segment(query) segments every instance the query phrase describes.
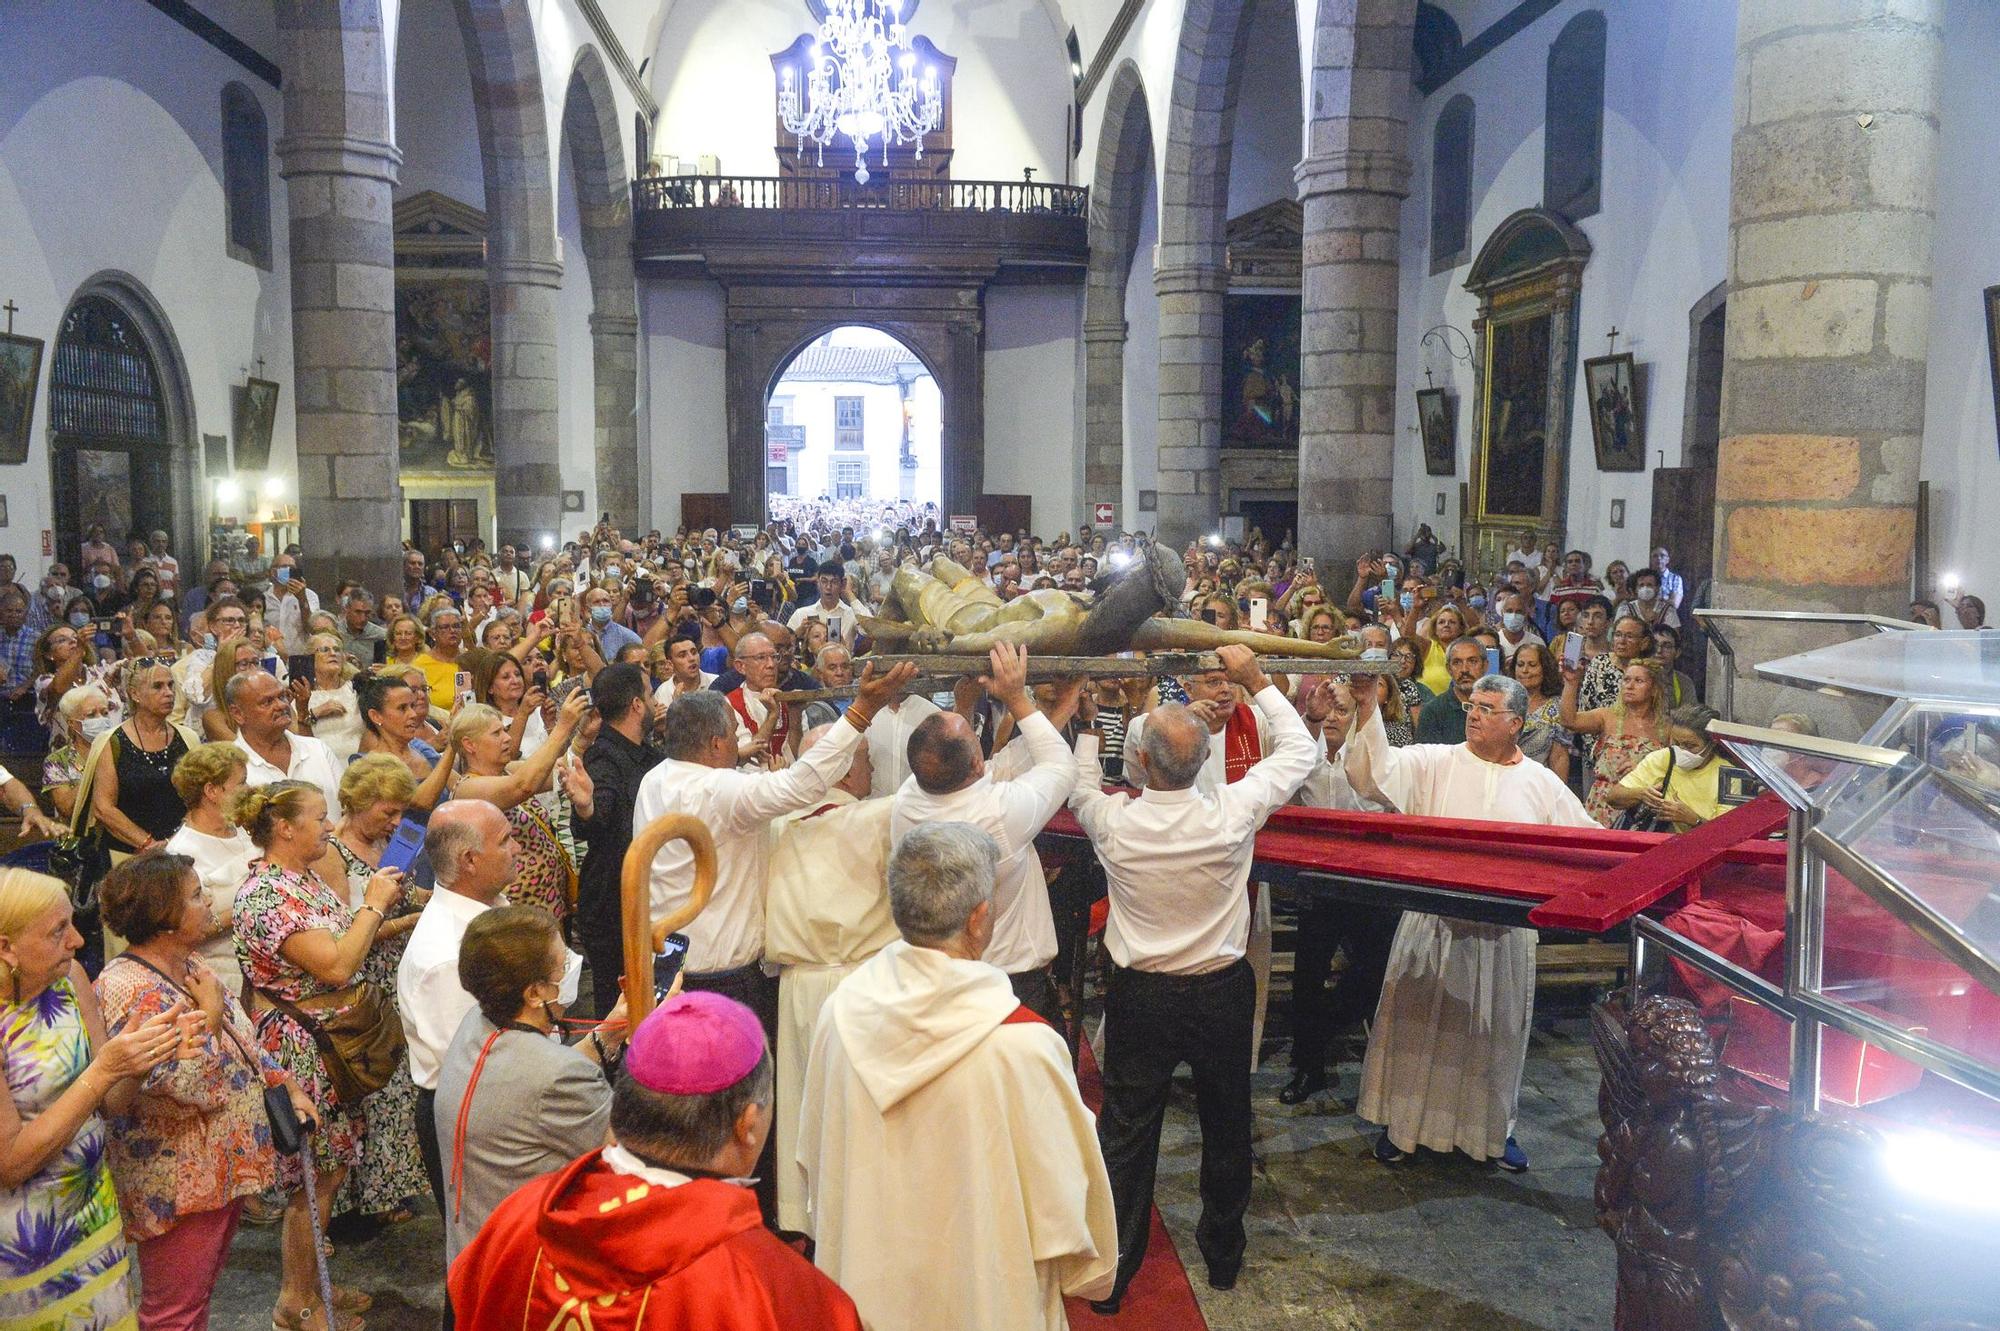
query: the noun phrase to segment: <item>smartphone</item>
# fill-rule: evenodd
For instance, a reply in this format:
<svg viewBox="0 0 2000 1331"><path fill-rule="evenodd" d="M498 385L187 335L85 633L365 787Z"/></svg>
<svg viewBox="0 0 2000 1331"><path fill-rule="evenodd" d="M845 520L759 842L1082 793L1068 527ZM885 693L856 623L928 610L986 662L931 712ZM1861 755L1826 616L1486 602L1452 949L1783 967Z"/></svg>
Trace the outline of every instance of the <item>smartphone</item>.
<svg viewBox="0 0 2000 1331"><path fill-rule="evenodd" d="M315 659L313 653L289 654L287 660L287 670L289 679L300 679L311 681L315 678L316 672Z"/></svg>
<svg viewBox="0 0 2000 1331"><path fill-rule="evenodd" d="M376 639L372 645L372 656L374 665L379 666L386 662L388 649L386 639Z"/></svg>
<svg viewBox="0 0 2000 1331"><path fill-rule="evenodd" d="M546 668L537 668L532 678L533 686L546 692L549 685L549 674Z"/></svg>
<svg viewBox="0 0 2000 1331"><path fill-rule="evenodd" d="M1316 574L1316 562L1314 556L1302 556L1299 561L1300 572Z"/></svg>
<svg viewBox="0 0 2000 1331"><path fill-rule="evenodd" d="M279 659L273 654L267 653L260 658L260 665L275 678L279 672Z"/></svg>
<svg viewBox="0 0 2000 1331"><path fill-rule="evenodd" d="M1385 577L1381 580L1378 590L1379 603L1385 607L1396 604L1398 594L1395 581L1392 577Z"/></svg>
<svg viewBox="0 0 2000 1331"><path fill-rule="evenodd" d="M275 581L280 584L287 584L291 581L292 570L290 566L282 566L275 571L274 576Z"/></svg>
<svg viewBox="0 0 2000 1331"><path fill-rule="evenodd" d="M1578 634L1571 632L1566 639L1563 655L1565 665L1571 668L1579 667L1582 662L1584 642Z"/></svg>
<svg viewBox="0 0 2000 1331"><path fill-rule="evenodd" d="M383 852L379 868L399 870L407 874L423 847L426 830L424 825L405 816L399 823Z"/></svg>
<svg viewBox="0 0 2000 1331"><path fill-rule="evenodd" d="M1500 648L1490 647L1485 649L1487 668L1487 673L1496 675L1502 673L1502 664Z"/></svg>
<svg viewBox="0 0 2000 1331"><path fill-rule="evenodd" d="M681 932L668 935L661 951L654 956L655 1004L665 1001L672 984L681 971L689 945L689 938Z"/></svg>
<svg viewBox="0 0 2000 1331"><path fill-rule="evenodd" d="M461 670L455 673L455 691L462 703L469 703L473 701L473 684L470 672Z"/></svg>
<svg viewBox="0 0 2000 1331"><path fill-rule="evenodd" d="M1248 606L1249 628L1254 632L1264 632L1268 622L1268 600L1263 597L1251 597Z"/></svg>

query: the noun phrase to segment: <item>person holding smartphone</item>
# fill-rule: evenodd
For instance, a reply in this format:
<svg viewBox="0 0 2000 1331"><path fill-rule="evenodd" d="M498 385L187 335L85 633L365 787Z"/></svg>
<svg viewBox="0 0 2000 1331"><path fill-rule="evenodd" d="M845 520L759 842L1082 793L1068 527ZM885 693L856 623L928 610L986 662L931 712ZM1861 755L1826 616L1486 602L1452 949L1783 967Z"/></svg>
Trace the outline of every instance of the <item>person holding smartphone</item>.
<svg viewBox="0 0 2000 1331"><path fill-rule="evenodd" d="M272 583L263 596L265 624L276 626L281 636L280 650L288 654L309 653L309 621L320 609L317 593L309 588L294 556L286 554L277 557L272 563Z"/></svg>

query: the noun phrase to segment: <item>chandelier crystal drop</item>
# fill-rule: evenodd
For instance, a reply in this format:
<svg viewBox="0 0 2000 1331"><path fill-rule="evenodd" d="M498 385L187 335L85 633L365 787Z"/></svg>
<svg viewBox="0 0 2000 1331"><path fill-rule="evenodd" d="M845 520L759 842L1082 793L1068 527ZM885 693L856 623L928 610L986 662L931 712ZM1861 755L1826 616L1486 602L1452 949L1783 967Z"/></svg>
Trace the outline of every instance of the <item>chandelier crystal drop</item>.
<svg viewBox="0 0 2000 1331"><path fill-rule="evenodd" d="M906 26L885 14L884 0L827 0L816 43L807 54L803 102L793 66L785 66L779 106L785 130L797 136L800 152L809 139L818 147L818 163L823 166L825 147L839 137L851 140L856 156L855 182L865 184L870 178L866 160L872 139L880 135L885 169L891 144L915 142L917 159L922 158L922 139L941 124L942 102L936 69L917 61Z"/></svg>

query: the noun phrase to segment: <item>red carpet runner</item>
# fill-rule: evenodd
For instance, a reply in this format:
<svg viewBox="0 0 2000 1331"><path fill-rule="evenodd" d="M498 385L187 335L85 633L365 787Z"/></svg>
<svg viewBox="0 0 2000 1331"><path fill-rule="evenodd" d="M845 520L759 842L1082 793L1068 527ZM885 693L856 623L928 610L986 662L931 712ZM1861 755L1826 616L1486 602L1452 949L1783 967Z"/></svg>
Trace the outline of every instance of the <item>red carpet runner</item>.
<svg viewBox="0 0 2000 1331"><path fill-rule="evenodd" d="M1150 1216L1151 1231L1147 1255L1128 1288L1117 1317L1101 1317L1091 1311L1087 1301L1074 1298L1064 1301L1072 1330L1101 1329L1105 1331L1208 1331L1185 1270L1156 1206ZM1102 1098L1100 1073L1087 1040L1081 1047L1077 1079L1082 1096L1095 1113L1100 1107Z"/></svg>

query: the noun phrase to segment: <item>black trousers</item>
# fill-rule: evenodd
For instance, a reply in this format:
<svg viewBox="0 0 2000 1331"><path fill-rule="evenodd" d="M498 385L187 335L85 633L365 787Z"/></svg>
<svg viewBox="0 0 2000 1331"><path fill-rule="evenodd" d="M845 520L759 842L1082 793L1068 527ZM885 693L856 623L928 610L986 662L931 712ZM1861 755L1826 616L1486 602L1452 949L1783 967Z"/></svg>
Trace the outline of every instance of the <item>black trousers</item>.
<svg viewBox="0 0 2000 1331"><path fill-rule="evenodd" d="M774 1059L780 983L776 977L765 975L760 963L754 963L727 971L684 972L683 990L716 992L744 1004L758 1016ZM776 1162L775 1131L768 1135L756 1166L757 1182L755 1192L767 1228L776 1229Z"/></svg>
<svg viewBox="0 0 2000 1331"><path fill-rule="evenodd" d="M598 938L579 931L576 940L578 949L583 953L590 971L594 1007L591 1015L601 1018L610 1013L621 995L620 986L624 964L622 937Z"/></svg>
<svg viewBox="0 0 2000 1331"><path fill-rule="evenodd" d="M1195 1236L1211 1277L1232 1278L1240 1267L1246 1243L1244 1221L1252 1184L1251 1046L1256 980L1246 959L1219 971L1195 976L1164 975L1114 966L1104 998L1106 1055L1102 1072L1104 1095L1097 1128L1113 1195L1119 1238L1119 1261L1113 1297L1121 1296L1146 1255L1163 1116L1175 1069L1184 1061L1192 1068L1202 1143L1199 1183L1202 1209Z"/></svg>
<svg viewBox="0 0 2000 1331"><path fill-rule="evenodd" d="M446 1187L439 1136L434 1112L436 1095L434 1090L417 1087L416 1092L416 1127L423 1166L441 1217L447 1216L446 1203ZM445 1331L453 1331L454 1318L447 1284L441 1324Z"/></svg>
<svg viewBox="0 0 2000 1331"><path fill-rule="evenodd" d="M1299 904L1291 1004L1293 1040L1290 1062L1294 1072L1326 1073L1329 1050L1334 1038L1357 1022L1371 1018L1378 1002L1391 947L1402 913L1400 909L1302 897ZM1338 982L1329 988L1332 961L1337 951L1344 951L1348 962Z"/></svg>
<svg viewBox="0 0 2000 1331"><path fill-rule="evenodd" d="M1048 969L1044 967L1032 970L1009 974L1008 978L1018 1001L1061 1032L1066 1030L1060 1003Z"/></svg>

